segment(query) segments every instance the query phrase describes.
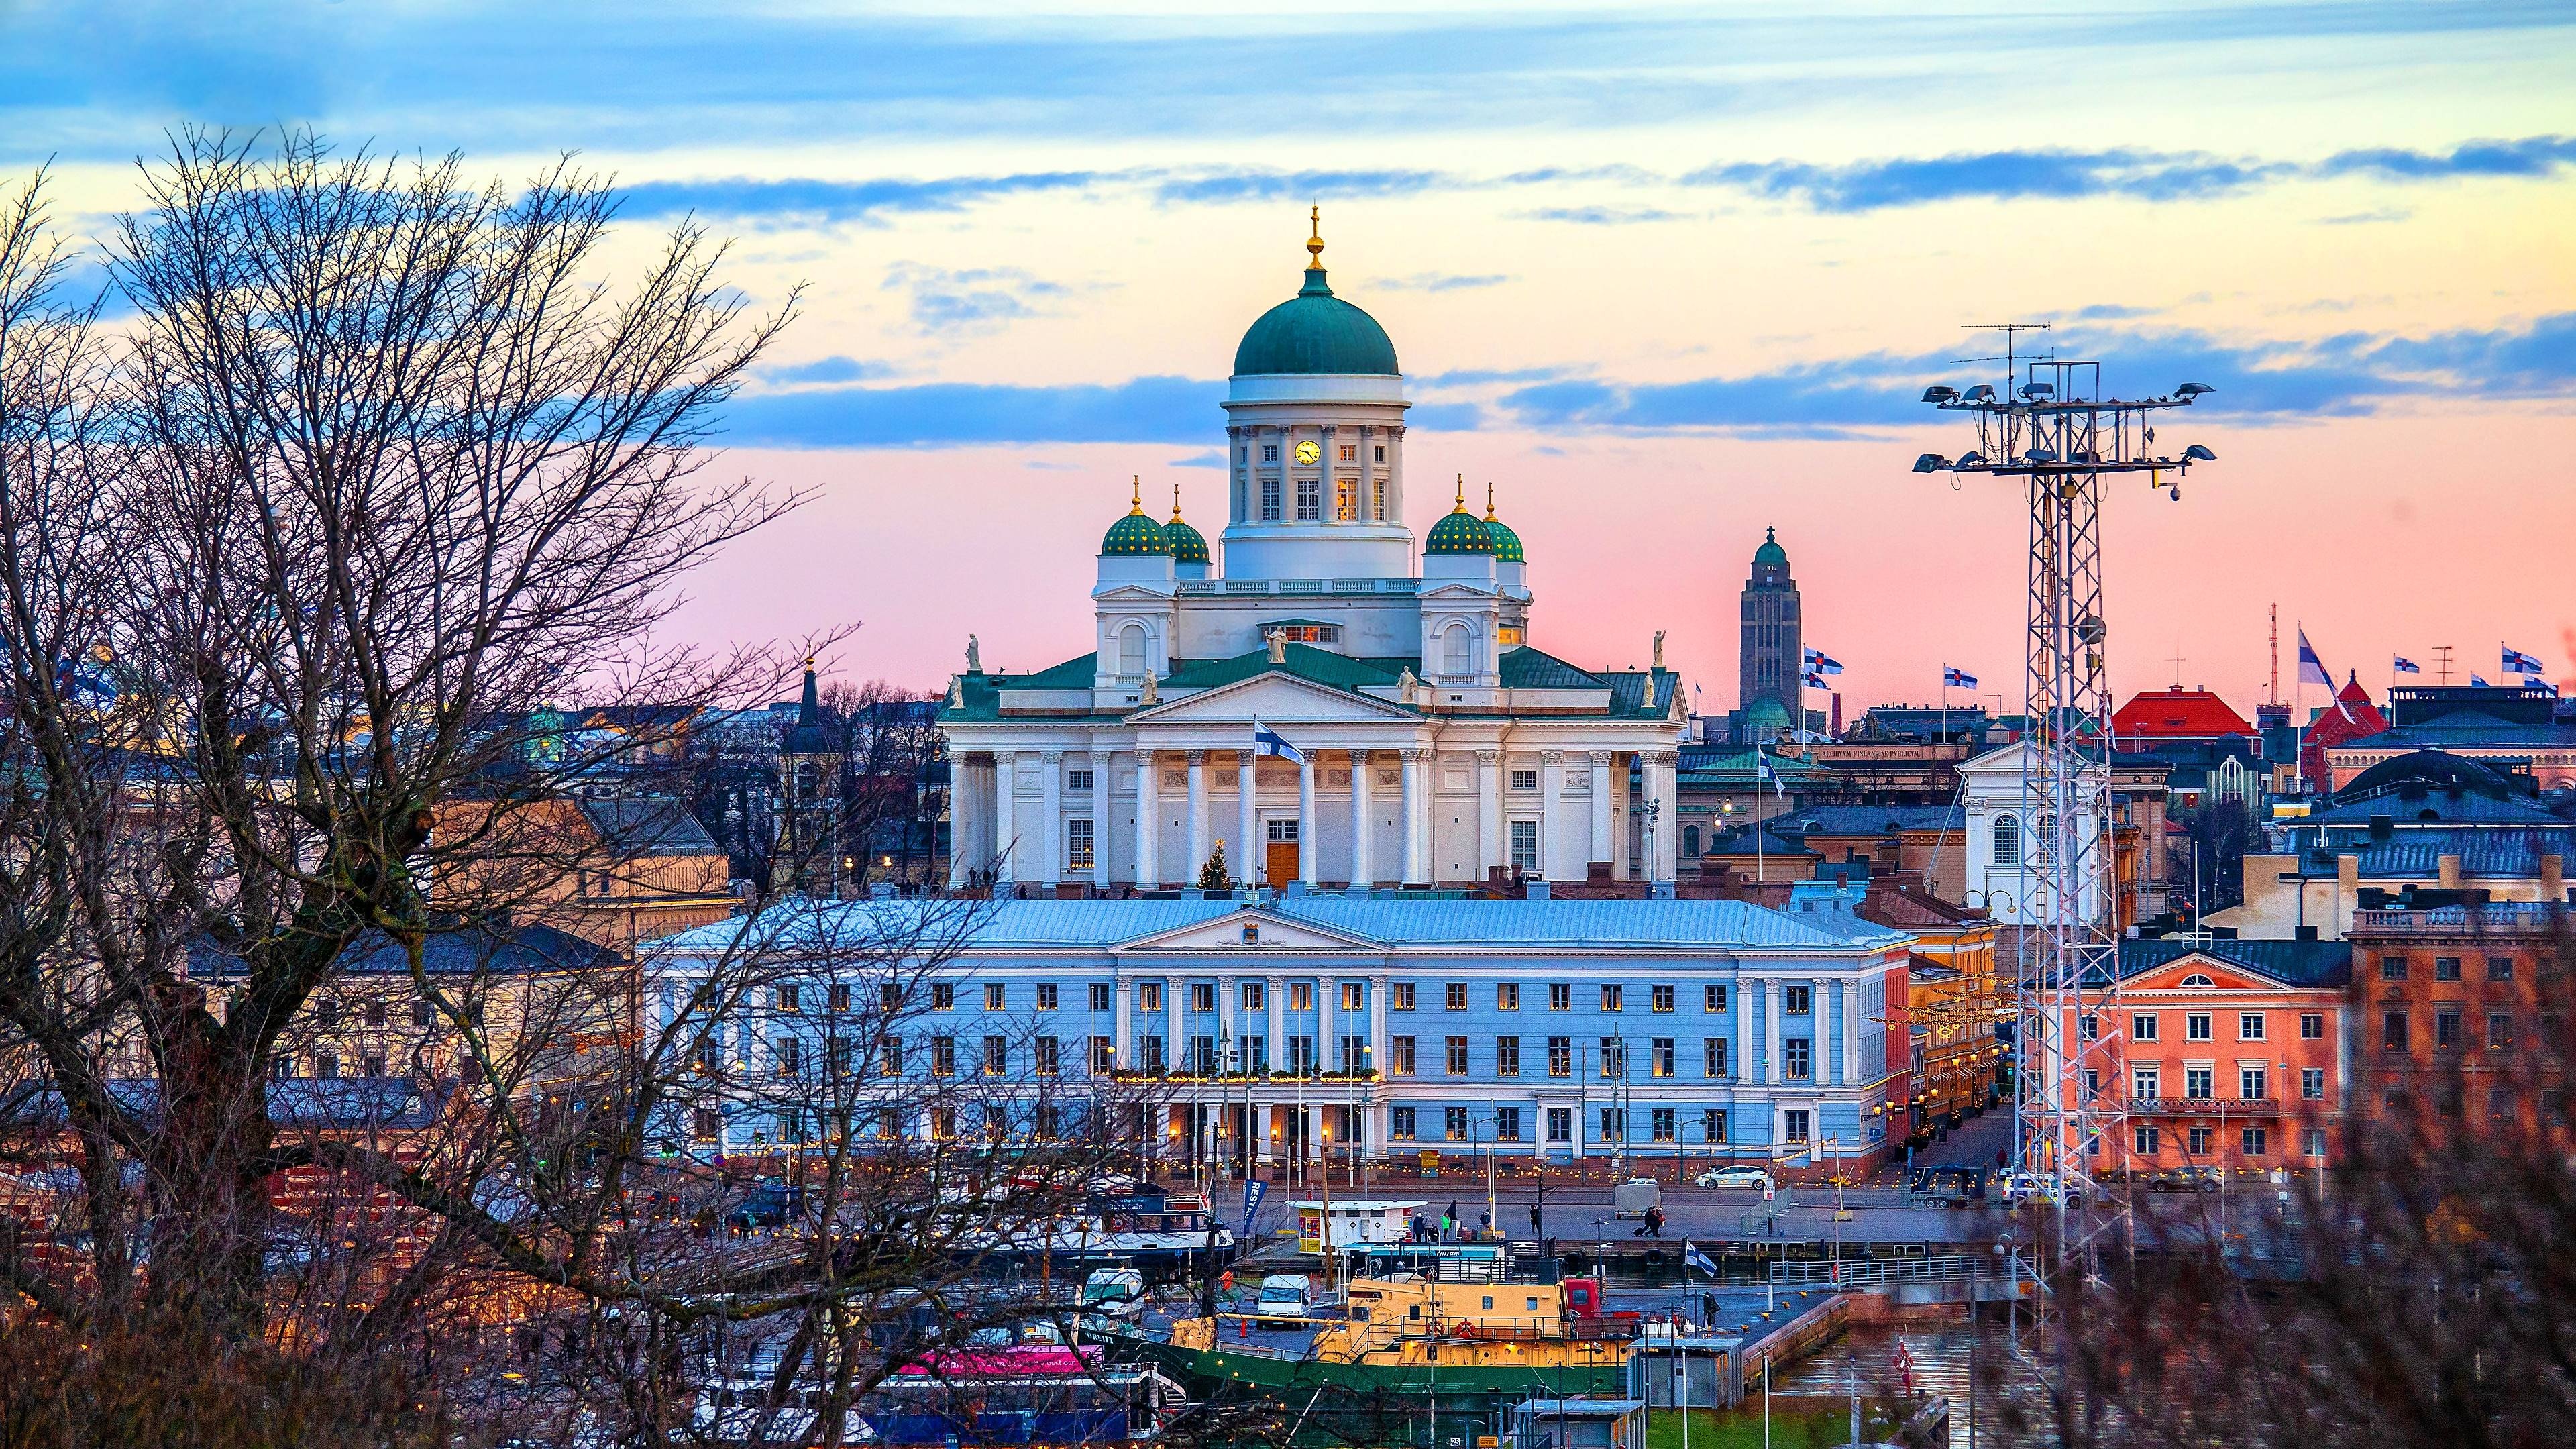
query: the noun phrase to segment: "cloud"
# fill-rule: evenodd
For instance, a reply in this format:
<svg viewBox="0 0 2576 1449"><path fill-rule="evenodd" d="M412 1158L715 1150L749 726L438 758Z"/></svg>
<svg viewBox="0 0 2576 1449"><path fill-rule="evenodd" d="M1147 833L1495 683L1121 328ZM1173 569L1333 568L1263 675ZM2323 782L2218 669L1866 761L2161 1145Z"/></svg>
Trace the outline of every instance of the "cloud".
<svg viewBox="0 0 2576 1449"><path fill-rule="evenodd" d="M1217 469L1226 468L1228 461L1223 450L1212 448L1168 460L1167 466Z"/></svg>
<svg viewBox="0 0 2576 1449"><path fill-rule="evenodd" d="M1151 182L1151 193L1161 203L1223 203L1285 199L1331 198L1336 200L1410 194L1475 184L1450 173L1425 170L1351 170L1261 171L1224 170L1204 172L1159 172L1143 174L1159 178Z"/></svg>
<svg viewBox="0 0 2576 1449"><path fill-rule="evenodd" d="M1403 291L1420 291L1433 293L1494 287L1515 280L1508 274L1472 274L1421 273L1409 277L1372 280L1371 286L1380 289Z"/></svg>
<svg viewBox="0 0 2576 1449"><path fill-rule="evenodd" d="M840 384L890 377L895 370L888 364L851 358L845 355L835 355L805 363L766 367L761 370L763 380L774 385Z"/></svg>
<svg viewBox="0 0 2576 1449"><path fill-rule="evenodd" d="M2364 173L2384 180L2414 181L2472 177L2541 178L2576 163L2576 137L2544 136L2507 140L2476 140L2444 152L2428 152L2389 148L2370 148L2344 151L2311 169L2315 175L2330 176Z"/></svg>
<svg viewBox="0 0 2576 1449"><path fill-rule="evenodd" d="M962 211L970 204L1021 194L1084 189L1100 183L1099 172L1071 171L918 179L827 180L804 178L640 181L622 189L622 215L651 221L698 212L778 223L877 223L884 215Z"/></svg>
<svg viewBox="0 0 2576 1449"><path fill-rule="evenodd" d="M741 395L728 404L723 421L727 441L738 445L801 448L909 448L1029 443L1136 442L1185 445L1201 443L1219 426L1224 383L1173 376L1145 376L1113 384L1033 385L934 383L905 386L815 388Z"/></svg>
<svg viewBox="0 0 2576 1449"><path fill-rule="evenodd" d="M2412 215L2411 209L2391 207L2370 211L2319 218L2317 224L2335 226L2371 224L2404 221Z"/></svg>
<svg viewBox="0 0 2576 1449"><path fill-rule="evenodd" d="M2132 319L2152 315L2155 309L2128 305L2107 303L2089 305L2071 314L2074 319L2100 321Z"/></svg>
<svg viewBox="0 0 2576 1449"><path fill-rule="evenodd" d="M900 262L889 270L883 289L909 291L913 319L923 333L993 330L1012 321L1040 315L1052 303L1068 295L1067 287L1018 268L981 268L953 270Z"/></svg>
<svg viewBox="0 0 2576 1449"><path fill-rule="evenodd" d="M1619 208L1597 205L1539 208L1514 213L1520 219L1568 223L1593 226L1613 226L1689 219L1686 214L1651 207Z"/></svg>
<svg viewBox="0 0 2576 1449"><path fill-rule="evenodd" d="M1406 421L1408 428L1431 432L1469 432L1485 426L1485 413L1475 403L1417 403L1408 410Z"/></svg>
<svg viewBox="0 0 2576 1449"><path fill-rule="evenodd" d="M1545 380L1565 376L1568 369L1552 366L1542 366L1511 369L1460 369L1443 373L1423 375L1409 379L1415 385L1428 388L1464 387Z"/></svg>

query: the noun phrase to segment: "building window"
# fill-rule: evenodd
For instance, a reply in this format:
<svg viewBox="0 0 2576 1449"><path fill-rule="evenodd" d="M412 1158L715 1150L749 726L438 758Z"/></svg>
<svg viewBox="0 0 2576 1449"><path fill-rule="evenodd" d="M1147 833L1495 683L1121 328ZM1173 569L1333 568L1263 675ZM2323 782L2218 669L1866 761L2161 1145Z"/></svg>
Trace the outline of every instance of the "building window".
<svg viewBox="0 0 2576 1449"><path fill-rule="evenodd" d="M2187 1065L2185 1070L2186 1084L2185 1097L2197 1101L2214 1099L2214 1068L2206 1065Z"/></svg>
<svg viewBox="0 0 2576 1449"><path fill-rule="evenodd" d="M1652 1110L1650 1118L1650 1136L1652 1141L1659 1143L1671 1143L1677 1140L1677 1111L1670 1108L1657 1108Z"/></svg>
<svg viewBox="0 0 2576 1449"><path fill-rule="evenodd" d="M1266 1001L1266 989L1263 983L1253 982L1241 983L1239 992L1241 1008L1248 1012L1258 1012L1265 1009Z"/></svg>
<svg viewBox="0 0 2576 1449"><path fill-rule="evenodd" d="M1812 1006L1812 988L1804 984L1787 984L1784 990L1784 1008L1787 1013L1793 1015L1809 1014Z"/></svg>
<svg viewBox="0 0 2576 1449"><path fill-rule="evenodd" d="M1616 1037L1601 1037L1599 1041L1599 1071L1601 1077L1609 1079L1625 1079L1624 1040Z"/></svg>
<svg viewBox="0 0 2576 1449"><path fill-rule="evenodd" d="M1617 1108L1601 1108L1598 1114L1599 1140L1606 1142L1625 1142L1625 1111Z"/></svg>
<svg viewBox="0 0 2576 1449"><path fill-rule="evenodd" d="M931 1006L934 1011L951 1011L955 1009L955 987L953 983L941 982L933 982L931 994Z"/></svg>
<svg viewBox="0 0 2576 1449"><path fill-rule="evenodd" d="M1496 1107L1494 1118L1495 1140L1499 1142L1516 1142L1521 1140L1521 1110L1515 1106Z"/></svg>
<svg viewBox="0 0 2576 1449"><path fill-rule="evenodd" d="M2005 814L1997 817L1994 827L1992 843L1992 864L1998 867L2018 867L2022 861L2021 824L2017 816Z"/></svg>
<svg viewBox="0 0 2576 1449"><path fill-rule="evenodd" d="M1524 874L1536 874L1539 870L1539 822L1532 820L1514 820L1509 822L1509 853L1511 867Z"/></svg>
<svg viewBox="0 0 2576 1449"><path fill-rule="evenodd" d="M2267 1151L2267 1129L2259 1126L2247 1126L2242 1129L2241 1138L2242 1154L2247 1157L2263 1157Z"/></svg>
<svg viewBox="0 0 2576 1449"><path fill-rule="evenodd" d="M989 983L983 989L983 1009L987 1011L1001 1011L1006 1009L1006 986L1000 983Z"/></svg>
<svg viewBox="0 0 2576 1449"><path fill-rule="evenodd" d="M1335 482L1335 521L1344 522L1356 521L1357 503L1357 479L1341 478Z"/></svg>
<svg viewBox="0 0 2576 1449"><path fill-rule="evenodd" d="M2261 1066L2240 1066L2240 1101L2262 1101L2268 1099L2268 1070Z"/></svg>
<svg viewBox="0 0 2576 1449"><path fill-rule="evenodd" d="M1116 1068L1114 1038L1106 1035L1093 1035L1090 1040L1090 1073L1095 1076L1110 1076Z"/></svg>
<svg viewBox="0 0 2576 1449"><path fill-rule="evenodd" d="M2405 1051L2409 1046L2408 1014L2403 1011L2390 1011L2383 1014L2383 1049Z"/></svg>
<svg viewBox="0 0 2576 1449"><path fill-rule="evenodd" d="M1391 1010L1410 1011L1415 1009L1416 1001L1416 988L1413 982L1400 981L1391 983L1389 1004ZM1296 989L1292 987L1292 995Z"/></svg>
<svg viewBox="0 0 2576 1449"><path fill-rule="evenodd" d="M1454 1077L1467 1075L1469 1069L1468 1058L1469 1054L1468 1037L1461 1035L1445 1037L1445 1066L1447 1074Z"/></svg>
<svg viewBox="0 0 2576 1449"><path fill-rule="evenodd" d="M694 1110L692 1116L692 1132L695 1139L703 1141L711 1141L718 1138L722 1130L722 1117L718 1109L701 1107Z"/></svg>
<svg viewBox="0 0 2576 1449"><path fill-rule="evenodd" d="M773 998L775 1010L790 1014L799 1010L800 989L794 985L782 985L774 989Z"/></svg>
<svg viewBox="0 0 2576 1449"><path fill-rule="evenodd" d="M1556 1078L1567 1078L1573 1075L1571 1037L1550 1037L1548 1050L1549 1076Z"/></svg>
<svg viewBox="0 0 2576 1449"><path fill-rule="evenodd" d="M1812 1042L1803 1038L1791 1038L1783 1042L1786 1079L1792 1081L1805 1081L1811 1078L1811 1060Z"/></svg>
<svg viewBox="0 0 2576 1449"><path fill-rule="evenodd" d="M1094 771L1089 768L1068 768L1066 779L1066 788L1070 790L1088 791L1094 788Z"/></svg>
<svg viewBox="0 0 2576 1449"><path fill-rule="evenodd" d="M1624 993L1621 984L1604 984L1599 987L1599 1010L1604 1013L1616 1013L1622 1010Z"/></svg>
<svg viewBox="0 0 2576 1449"><path fill-rule="evenodd" d="M2133 1141L2135 1154L2143 1156L2154 1156L2160 1149L2160 1130L2155 1124L2139 1124L2133 1128Z"/></svg>
<svg viewBox="0 0 2576 1449"><path fill-rule="evenodd" d="M1356 982L1346 982L1341 985L1340 998L1341 1009L1347 1013L1358 1013L1366 1008L1366 988L1364 983Z"/></svg>
<svg viewBox="0 0 2576 1449"><path fill-rule="evenodd" d="M2154 1101L2160 1096L2161 1079L2159 1065L2141 1064L2132 1066L2132 1098L2143 1101Z"/></svg>
<svg viewBox="0 0 2576 1449"><path fill-rule="evenodd" d="M2511 1049L2514 1035L2512 1015L2506 1013L2489 1013L2487 1020L2487 1047L2492 1052L2503 1052Z"/></svg>
<svg viewBox="0 0 2576 1449"><path fill-rule="evenodd" d="M1445 1009L1452 1011L1462 1011L1468 1009L1468 984L1461 982L1446 983L1445 992Z"/></svg>
<svg viewBox="0 0 2576 1449"><path fill-rule="evenodd" d="M2302 1133L2304 1155L2320 1159L2326 1156L2326 1131L2320 1128L2306 1128Z"/></svg>
<svg viewBox="0 0 2576 1449"><path fill-rule="evenodd" d="M2083 1013L2080 1018L2080 1038L2085 1041L2097 1041L2100 1037L2100 1027L2098 1015L2091 1013Z"/></svg>
<svg viewBox="0 0 2576 1449"><path fill-rule="evenodd" d="M1170 1070L1166 1039L1159 1035L1149 1035L1141 1038L1143 1058L1143 1070L1154 1075L1164 1075ZM1311 1053L1311 1039L1308 1038L1309 1048Z"/></svg>
<svg viewBox="0 0 2576 1449"><path fill-rule="evenodd" d="M1416 1038L1410 1035L1390 1037L1389 1042L1391 1059L1390 1070L1392 1075L1403 1077L1414 1076L1416 1069Z"/></svg>
<svg viewBox="0 0 2576 1449"><path fill-rule="evenodd" d="M2240 1041L2255 1041L2264 1040L2266 1036L2266 1017L2261 1013L2240 1013Z"/></svg>
<svg viewBox="0 0 2576 1449"><path fill-rule="evenodd" d="M941 1035L932 1037L932 1074L938 1076L951 1076L955 1074L955 1042L952 1036Z"/></svg>
<svg viewBox="0 0 2576 1449"><path fill-rule="evenodd" d="M1215 997L1216 989L1213 983L1191 983L1191 1010L1195 1012L1211 1012L1215 1010Z"/></svg>
<svg viewBox="0 0 2576 1449"><path fill-rule="evenodd" d="M1320 521L1320 481L1313 478L1296 479L1296 520L1302 522Z"/></svg>
<svg viewBox="0 0 2576 1449"><path fill-rule="evenodd" d="M1787 1109L1782 1112L1783 1129L1782 1136L1785 1145L1806 1145L1810 1140L1810 1112L1805 1109Z"/></svg>
<svg viewBox="0 0 2576 1449"><path fill-rule="evenodd" d="M2214 1129L2206 1126L2193 1126L2187 1130L2187 1153L2194 1158L2205 1158L2211 1150Z"/></svg>
<svg viewBox="0 0 2576 1449"><path fill-rule="evenodd" d="M782 1077L793 1077L798 1071L801 1060L801 1040L794 1037L781 1037L774 1043L774 1058L778 1075Z"/></svg>
<svg viewBox="0 0 2576 1449"><path fill-rule="evenodd" d="M2301 1099L2311 1101L2322 1101L2325 1096L2325 1070L2319 1066L2301 1069Z"/></svg>
<svg viewBox="0 0 2576 1449"><path fill-rule="evenodd" d="M1547 1112L1547 1125L1548 1141L1552 1143L1571 1142L1573 1133L1573 1109L1569 1107L1548 1107Z"/></svg>
<svg viewBox="0 0 2576 1449"><path fill-rule="evenodd" d="M1520 1071L1520 1049L1519 1038L1514 1035L1496 1038L1496 1073L1500 1076L1518 1076Z"/></svg>
<svg viewBox="0 0 2576 1449"><path fill-rule="evenodd" d="M1314 1010L1314 985L1309 982L1294 982L1289 984L1288 1010L1295 1013L1310 1012Z"/></svg>
<svg viewBox="0 0 2576 1449"><path fill-rule="evenodd" d="M1396 1141L1414 1141L1417 1137L1417 1109L1410 1106L1395 1106L1390 1109L1389 1135Z"/></svg>
<svg viewBox="0 0 2576 1449"><path fill-rule="evenodd" d="M1518 983L1499 983L1496 989L1496 1010L1517 1012L1520 1007Z"/></svg>
<svg viewBox="0 0 2576 1449"><path fill-rule="evenodd" d="M1387 480L1382 477L1375 480L1372 485L1372 504L1371 517L1373 521L1386 521L1386 507Z"/></svg>
<svg viewBox="0 0 2576 1449"><path fill-rule="evenodd" d="M1078 818L1067 820L1067 866L1071 869L1091 869L1094 864L1094 821Z"/></svg>
<svg viewBox="0 0 2576 1449"><path fill-rule="evenodd" d="M2186 1038L2190 1041L2209 1041L2213 1039L2213 1016L2208 1013L2189 1013L2186 1017Z"/></svg>
<svg viewBox="0 0 2576 1449"><path fill-rule="evenodd" d="M2381 980L2394 982L2406 980L2408 975L2408 961L2404 956L2392 955L2383 955L2379 960Z"/></svg>
<svg viewBox="0 0 2576 1449"><path fill-rule="evenodd" d="M2324 1016L2320 1013L2303 1013L2300 1018L2300 1037L2304 1040L2321 1040L2324 1035Z"/></svg>
<svg viewBox="0 0 2576 1449"><path fill-rule="evenodd" d="M2513 958L2502 956L2491 956L2486 958L2487 980L2495 982L2509 981L2513 979Z"/></svg>
<svg viewBox="0 0 2576 1449"><path fill-rule="evenodd" d="M1444 1139L1450 1141L1466 1141L1470 1133L1468 1109L1454 1106L1444 1109Z"/></svg>
<svg viewBox="0 0 2576 1449"><path fill-rule="evenodd" d="M427 1027L432 1025L435 1019L433 1006L428 1001L417 1001L412 1004L410 1014L410 1024L416 1027Z"/></svg>
<svg viewBox="0 0 2576 1449"><path fill-rule="evenodd" d="M1280 482L1275 478L1266 478L1261 481L1260 518L1265 521L1279 521L1281 516ZM1265 454L1275 461L1275 448L1265 446Z"/></svg>
<svg viewBox="0 0 2576 1449"><path fill-rule="evenodd" d="M1277 462L1279 458L1279 449L1277 444L1263 444L1262 449L1262 461L1267 462Z"/></svg>
<svg viewBox="0 0 2576 1449"><path fill-rule="evenodd" d="M883 1076L900 1076L904 1069L904 1052L902 1038L892 1035L886 1035L880 1039L879 1054Z"/></svg>
<svg viewBox="0 0 2576 1449"><path fill-rule="evenodd" d="M1713 1146L1727 1140L1727 1119L1724 1109L1711 1108L1702 1110L1703 1141Z"/></svg>
<svg viewBox="0 0 2576 1449"><path fill-rule="evenodd" d="M2455 1009L2437 1010L2435 1022L2436 1030L2435 1046L2437 1050L2457 1050L2461 1044L2461 1012Z"/></svg>
<svg viewBox="0 0 2576 1449"><path fill-rule="evenodd" d="M2461 980L2461 957L2436 957L2434 964L2434 979L2439 982L2452 982Z"/></svg>
<svg viewBox="0 0 2576 1449"><path fill-rule="evenodd" d="M1650 1075L1659 1078L1669 1078L1677 1075L1675 1038L1654 1038L1650 1043Z"/></svg>
<svg viewBox="0 0 2576 1449"><path fill-rule="evenodd" d="M1709 1038L1704 1040L1704 1075L1711 1079L1724 1079L1728 1074L1728 1041L1722 1038Z"/></svg>
<svg viewBox="0 0 2576 1449"><path fill-rule="evenodd" d="M2159 1036L2159 1017L2153 1013L2135 1013L2132 1018L2131 1040L2136 1041L2156 1041Z"/></svg>
<svg viewBox="0 0 2576 1449"><path fill-rule="evenodd" d="M1509 770L1509 788L1516 791L1536 791L1539 787L1538 771L1534 769L1516 769Z"/></svg>
<svg viewBox="0 0 2576 1449"><path fill-rule="evenodd" d="M1161 983L1153 982L1144 982L1138 984L1138 1002L1140 1011L1147 1013L1159 1013L1163 1008L1163 988Z"/></svg>
<svg viewBox="0 0 2576 1449"><path fill-rule="evenodd" d="M998 1035L984 1037L983 1070L986 1075L995 1076L1006 1075L1009 1069L1009 1050L1007 1038Z"/></svg>
<svg viewBox="0 0 2576 1449"><path fill-rule="evenodd" d="M1651 987L1651 1010L1660 1013L1668 1013L1675 1010L1675 989L1672 985L1659 984Z"/></svg>
<svg viewBox="0 0 2576 1449"><path fill-rule="evenodd" d="M1721 1013L1727 1010L1728 1000L1728 988L1722 985L1708 985L1703 988L1704 1011L1712 1013Z"/></svg>
<svg viewBox="0 0 2576 1449"><path fill-rule="evenodd" d="M1269 1069L1267 1050L1267 1037L1260 1035L1249 1035L1238 1038L1237 1049L1243 1061L1243 1069L1248 1073L1257 1075L1266 1073Z"/></svg>
<svg viewBox="0 0 2576 1449"><path fill-rule="evenodd" d="M1549 987L1549 1010L1555 1012L1564 1012L1571 1010L1571 983L1552 983Z"/></svg>

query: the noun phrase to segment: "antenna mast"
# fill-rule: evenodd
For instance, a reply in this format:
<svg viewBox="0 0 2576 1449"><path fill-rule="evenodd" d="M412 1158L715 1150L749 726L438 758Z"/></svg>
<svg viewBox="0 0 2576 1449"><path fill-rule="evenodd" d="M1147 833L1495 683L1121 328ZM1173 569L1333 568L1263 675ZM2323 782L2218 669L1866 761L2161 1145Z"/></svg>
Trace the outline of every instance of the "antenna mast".
<svg viewBox="0 0 2576 1449"><path fill-rule="evenodd" d="M2271 604L2269 611L2270 632L2269 636L2270 666L2265 703L2277 706L2280 702L2278 691L2278 667L2279 649L2277 600Z"/></svg>
<svg viewBox="0 0 2576 1449"><path fill-rule="evenodd" d="M2016 1035L2014 1169L2039 1178L2055 1220L2057 1265L2080 1272L2091 1265L2099 1240L2126 1224L2127 1199L2103 1195L2094 1174L2127 1167L2133 1140L2127 1128L2128 1084L2118 1077L2127 1019L2119 1012L2119 918L2108 729L2113 710L2105 654L2101 503L2105 481L2141 474L2179 499L2179 479L2192 463L2215 461L2215 453L2196 444L2171 457L2156 451L2152 418L2161 411L2188 406L2211 388L2186 382L2169 395L2128 402L2101 395L2099 362L2051 359L2021 362L2026 375L2018 386L1929 387L1922 401L1974 420L1976 448L1954 460L1930 452L1917 457L1914 472L1991 475L2020 482L2029 502L2025 691L2030 733L2022 770L2020 812L2025 851L2017 903L2021 922L2011 984ZM2060 1313L2054 1294L2071 1279L2063 1272L2036 1303L2041 1328ZM2018 324L2005 324L2008 355L2015 353Z"/></svg>

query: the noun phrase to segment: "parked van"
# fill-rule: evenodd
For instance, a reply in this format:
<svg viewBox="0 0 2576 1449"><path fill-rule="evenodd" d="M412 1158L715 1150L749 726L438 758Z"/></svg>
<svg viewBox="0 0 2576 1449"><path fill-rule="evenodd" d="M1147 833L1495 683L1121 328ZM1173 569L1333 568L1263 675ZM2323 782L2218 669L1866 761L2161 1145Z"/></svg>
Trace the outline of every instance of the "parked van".
<svg viewBox="0 0 2576 1449"><path fill-rule="evenodd" d="M1661 1208L1660 1182L1653 1178L1634 1178L1614 1184L1614 1216L1621 1219L1642 1219L1649 1212Z"/></svg>
<svg viewBox="0 0 2576 1449"><path fill-rule="evenodd" d="M1256 1322L1265 1327L1302 1327L1313 1304L1311 1278L1302 1274L1272 1274L1264 1277L1260 1286L1255 1311Z"/></svg>

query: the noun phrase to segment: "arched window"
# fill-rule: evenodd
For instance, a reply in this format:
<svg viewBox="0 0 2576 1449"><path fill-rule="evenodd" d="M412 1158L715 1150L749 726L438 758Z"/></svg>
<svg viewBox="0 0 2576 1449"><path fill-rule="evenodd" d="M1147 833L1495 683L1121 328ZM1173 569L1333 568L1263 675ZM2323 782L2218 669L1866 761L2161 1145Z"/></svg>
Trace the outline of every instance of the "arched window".
<svg viewBox="0 0 2576 1449"><path fill-rule="evenodd" d="M1118 673L1128 676L1138 676L1147 672L1147 633L1141 624L1132 622L1120 629L1118 647Z"/></svg>
<svg viewBox="0 0 2576 1449"><path fill-rule="evenodd" d="M2020 865L2022 857L2021 823L2016 815L2005 814L1997 817L1993 830L1992 863L2000 867L2014 867Z"/></svg>
<svg viewBox="0 0 2576 1449"><path fill-rule="evenodd" d="M2194 973L2184 977L2179 984L2184 988L2206 988L2214 986L2214 981L2210 976L2200 973Z"/></svg>
<svg viewBox="0 0 2576 1449"><path fill-rule="evenodd" d="M1443 632L1443 673L1453 676L1473 674L1477 668L1474 633L1465 623L1453 623Z"/></svg>
<svg viewBox="0 0 2576 1449"><path fill-rule="evenodd" d="M1684 826L1682 834L1682 853L1686 856L1695 857L1702 854L1701 831L1697 825Z"/></svg>

